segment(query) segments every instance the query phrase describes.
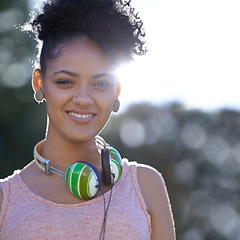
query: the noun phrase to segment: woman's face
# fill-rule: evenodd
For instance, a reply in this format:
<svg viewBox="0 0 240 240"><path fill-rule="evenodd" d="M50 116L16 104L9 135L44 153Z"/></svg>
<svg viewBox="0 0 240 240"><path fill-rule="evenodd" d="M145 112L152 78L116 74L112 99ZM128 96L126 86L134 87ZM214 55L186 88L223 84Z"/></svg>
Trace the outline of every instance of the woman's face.
<svg viewBox="0 0 240 240"><path fill-rule="evenodd" d="M88 141L94 138L100 132L107 122L111 114L114 103L118 96L117 85L118 84L114 75L114 69L106 56L92 41L85 39L80 39L63 46L59 56L55 59L47 62L47 66L43 79L43 91L46 101L47 111L49 118L48 134L57 138L63 138L72 141Z"/></svg>

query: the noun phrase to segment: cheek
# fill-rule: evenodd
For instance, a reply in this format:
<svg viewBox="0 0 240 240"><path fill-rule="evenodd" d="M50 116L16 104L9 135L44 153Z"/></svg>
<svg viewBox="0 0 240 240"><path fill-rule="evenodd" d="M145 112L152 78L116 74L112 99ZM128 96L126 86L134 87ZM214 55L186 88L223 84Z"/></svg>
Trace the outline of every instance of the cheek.
<svg viewBox="0 0 240 240"><path fill-rule="evenodd" d="M59 118L59 114L63 107L66 101L64 96L59 94L60 95L49 93L47 93L45 99L46 97L46 104L47 114L53 118Z"/></svg>
<svg viewBox="0 0 240 240"><path fill-rule="evenodd" d="M52 104L55 105L60 105L65 102L69 99L69 91L60 90L56 88L56 87L49 84L50 85L45 86L44 91L45 98L48 105Z"/></svg>
<svg viewBox="0 0 240 240"><path fill-rule="evenodd" d="M107 95L103 97L99 98L99 104L101 104L102 108L103 109L105 110L103 111L110 112L111 114L113 107L116 97L113 94L109 95L111 94Z"/></svg>

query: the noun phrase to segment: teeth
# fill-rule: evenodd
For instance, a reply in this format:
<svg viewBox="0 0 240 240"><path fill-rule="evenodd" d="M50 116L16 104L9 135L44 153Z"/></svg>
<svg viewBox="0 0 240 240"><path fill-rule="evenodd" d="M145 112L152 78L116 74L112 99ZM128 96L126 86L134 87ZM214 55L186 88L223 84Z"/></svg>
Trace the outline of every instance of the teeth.
<svg viewBox="0 0 240 240"><path fill-rule="evenodd" d="M91 117L93 117L93 114L78 114L73 112L69 112L69 114L75 117L85 119Z"/></svg>

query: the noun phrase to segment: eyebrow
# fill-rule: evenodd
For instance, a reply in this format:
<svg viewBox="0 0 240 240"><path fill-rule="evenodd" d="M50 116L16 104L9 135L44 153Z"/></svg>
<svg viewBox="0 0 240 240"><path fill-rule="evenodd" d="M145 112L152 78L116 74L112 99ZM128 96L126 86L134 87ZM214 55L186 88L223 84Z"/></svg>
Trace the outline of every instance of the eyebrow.
<svg viewBox="0 0 240 240"><path fill-rule="evenodd" d="M109 77L114 79L117 77L113 74L104 73L100 74L97 74L92 77L94 79L100 78L103 77Z"/></svg>
<svg viewBox="0 0 240 240"><path fill-rule="evenodd" d="M69 75L73 77L77 77L79 75L77 74L69 71L63 70L55 72L54 73L53 75L61 74L65 74Z"/></svg>
<svg viewBox="0 0 240 240"><path fill-rule="evenodd" d="M97 74L92 77L93 79L97 79L103 77L109 77L114 79L117 77L113 74L103 73L99 74ZM73 72L68 71L64 70L60 70L62 71L53 72L55 73L52 75L62 74L66 74L73 77L78 77L79 75Z"/></svg>

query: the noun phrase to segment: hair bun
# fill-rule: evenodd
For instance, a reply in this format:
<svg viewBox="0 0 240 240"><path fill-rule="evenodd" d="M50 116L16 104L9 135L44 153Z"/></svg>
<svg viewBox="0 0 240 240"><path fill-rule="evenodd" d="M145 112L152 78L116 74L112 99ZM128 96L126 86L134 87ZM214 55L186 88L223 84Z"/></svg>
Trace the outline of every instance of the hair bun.
<svg viewBox="0 0 240 240"><path fill-rule="evenodd" d="M59 44L80 36L84 36L94 41L103 51L112 56L118 57L122 61L129 60L132 58L132 54L143 55L146 51L143 39L145 35L143 28L143 22L135 11L135 9L131 7L131 0L49 0L43 5L42 9L37 9L30 23L32 26L32 31L36 36L37 40L43 41L43 46L47 47L47 52L48 58L54 57L51 53Z"/></svg>

